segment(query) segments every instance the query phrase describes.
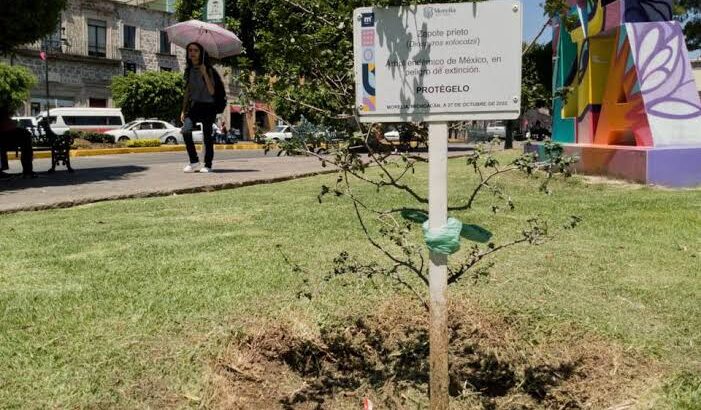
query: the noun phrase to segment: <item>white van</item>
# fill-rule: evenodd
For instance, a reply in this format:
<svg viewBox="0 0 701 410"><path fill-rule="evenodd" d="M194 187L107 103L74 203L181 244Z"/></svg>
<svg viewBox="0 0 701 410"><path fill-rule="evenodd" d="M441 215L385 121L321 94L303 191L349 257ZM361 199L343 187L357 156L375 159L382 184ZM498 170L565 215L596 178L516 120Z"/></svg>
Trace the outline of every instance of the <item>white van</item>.
<svg viewBox="0 0 701 410"><path fill-rule="evenodd" d="M62 107L50 109L50 122L52 131L58 135L63 135L67 130L76 131L85 131L101 133L110 130L117 129L123 126L125 122L120 108L97 108L75 107ZM46 111L42 111L37 118L39 121L46 116Z"/></svg>
<svg viewBox="0 0 701 410"><path fill-rule="evenodd" d="M12 119L18 127L23 128L29 131L34 136L39 135L37 118L33 117L12 117Z"/></svg>

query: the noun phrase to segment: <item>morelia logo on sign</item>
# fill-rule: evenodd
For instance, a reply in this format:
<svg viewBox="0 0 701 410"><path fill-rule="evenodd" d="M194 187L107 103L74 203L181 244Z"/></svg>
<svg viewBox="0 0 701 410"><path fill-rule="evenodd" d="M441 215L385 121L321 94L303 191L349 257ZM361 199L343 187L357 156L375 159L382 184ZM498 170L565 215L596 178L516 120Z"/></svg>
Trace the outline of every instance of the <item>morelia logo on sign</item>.
<svg viewBox="0 0 701 410"><path fill-rule="evenodd" d="M361 16L361 27L374 27L374 13L370 12L372 13L362 13Z"/></svg>
<svg viewBox="0 0 701 410"><path fill-rule="evenodd" d="M423 13L425 18L430 19L434 17L441 17L453 15L456 13L456 9L453 7L446 7L426 6Z"/></svg>

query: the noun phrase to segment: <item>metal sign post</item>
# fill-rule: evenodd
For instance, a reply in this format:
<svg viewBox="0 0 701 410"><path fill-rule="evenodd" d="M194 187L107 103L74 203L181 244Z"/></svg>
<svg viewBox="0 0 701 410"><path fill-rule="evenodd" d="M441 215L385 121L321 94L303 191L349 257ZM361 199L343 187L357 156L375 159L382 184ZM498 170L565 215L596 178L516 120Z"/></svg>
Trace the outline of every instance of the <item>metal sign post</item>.
<svg viewBox="0 0 701 410"><path fill-rule="evenodd" d="M521 0L493 0L489 2L441 4L380 8L359 8L354 11L354 44L356 88L356 104L361 122L429 122L429 228L442 229L447 224L447 161L448 121L514 119L520 115L522 28ZM448 385L447 256L430 251L429 272L430 312L430 407L434 410L447 409L449 404Z"/></svg>
<svg viewBox="0 0 701 410"><path fill-rule="evenodd" d="M447 268L448 256L430 251L429 280L430 304L430 325L429 338L430 354L429 358L430 374L431 409L448 409L448 343L447 298ZM448 124L444 122L429 123L429 228L438 229L445 225L447 221L447 169Z"/></svg>

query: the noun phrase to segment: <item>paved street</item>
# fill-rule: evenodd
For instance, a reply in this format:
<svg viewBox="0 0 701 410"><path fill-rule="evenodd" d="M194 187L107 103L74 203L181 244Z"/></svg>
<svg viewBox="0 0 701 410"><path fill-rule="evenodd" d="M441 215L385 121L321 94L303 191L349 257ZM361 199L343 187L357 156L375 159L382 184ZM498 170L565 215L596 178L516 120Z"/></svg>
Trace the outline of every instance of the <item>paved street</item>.
<svg viewBox="0 0 701 410"><path fill-rule="evenodd" d="M238 151L215 151L214 174L186 174L181 171L187 161L185 152L116 155L92 157L78 157L70 159L76 172L71 175L61 166L55 174L47 174L51 162L47 159L34 160L35 170L40 174L38 179L23 179L18 176L0 180L0 213L22 210L32 210L71 206L104 200L167 195L175 193L201 192L253 184L279 181L331 170L322 167L316 158L294 157L277 157L274 152L265 156L262 150ZM461 155L469 148L465 145L451 145L451 155ZM19 161L10 161L10 173L18 173L22 170Z"/></svg>

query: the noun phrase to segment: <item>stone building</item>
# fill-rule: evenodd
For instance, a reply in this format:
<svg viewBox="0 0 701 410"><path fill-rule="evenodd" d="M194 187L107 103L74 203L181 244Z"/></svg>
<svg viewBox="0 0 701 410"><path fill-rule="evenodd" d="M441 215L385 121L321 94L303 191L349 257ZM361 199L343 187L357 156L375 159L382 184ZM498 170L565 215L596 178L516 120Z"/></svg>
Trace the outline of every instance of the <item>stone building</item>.
<svg viewBox="0 0 701 410"><path fill-rule="evenodd" d="M46 106L46 77L45 64L40 57L41 50L47 50L49 91L51 106L74 106L113 107L113 102L110 87L112 78L129 72L156 71L183 71L185 64L185 53L183 49L169 43L164 28L176 22L173 14L142 0L104 0L100 1L84 0L69 0L66 8L62 13L59 27L51 38L20 48L12 58L4 58L5 62L28 67L39 80L24 108L23 115L35 115Z"/></svg>
<svg viewBox="0 0 701 410"><path fill-rule="evenodd" d="M31 91L31 97L17 114L34 116L46 109L46 64L40 57L41 51L47 50L49 92L51 107L114 107L110 87L112 78L129 72L160 71L174 71L183 72L185 67L185 50L168 42L165 28L177 22L173 13L175 0L69 0L56 31L49 39L20 47L13 57L0 57L0 61L29 68L37 77L38 83ZM231 105L219 116L218 123L225 124L229 130L237 129L243 138L250 139L258 132L266 131L275 126L276 118L267 105L259 102L252 102L246 106L235 105L240 93L232 68L216 66L224 82Z"/></svg>

